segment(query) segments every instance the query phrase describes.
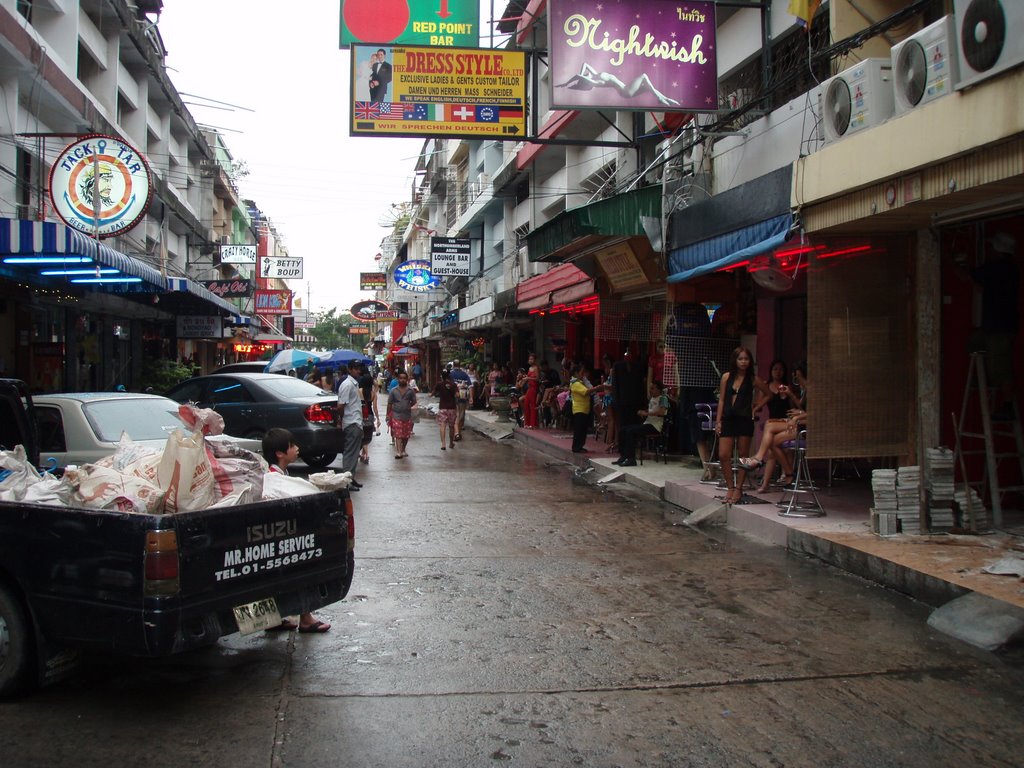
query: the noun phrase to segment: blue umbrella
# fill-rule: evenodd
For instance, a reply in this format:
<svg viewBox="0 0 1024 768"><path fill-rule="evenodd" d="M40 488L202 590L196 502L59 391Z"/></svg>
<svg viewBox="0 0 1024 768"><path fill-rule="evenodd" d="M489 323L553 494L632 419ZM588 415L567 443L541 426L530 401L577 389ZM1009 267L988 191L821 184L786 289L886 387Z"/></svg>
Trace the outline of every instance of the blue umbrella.
<svg viewBox="0 0 1024 768"><path fill-rule="evenodd" d="M361 362L365 365L371 365L374 361L367 357L364 353L345 349L336 349L319 356L317 365L323 369L331 369L347 365L350 361L357 360Z"/></svg>
<svg viewBox="0 0 1024 768"><path fill-rule="evenodd" d="M315 364L319 361L319 355L315 353L293 348L289 348L281 351L274 355L268 363L264 370L268 373L306 368L311 362Z"/></svg>

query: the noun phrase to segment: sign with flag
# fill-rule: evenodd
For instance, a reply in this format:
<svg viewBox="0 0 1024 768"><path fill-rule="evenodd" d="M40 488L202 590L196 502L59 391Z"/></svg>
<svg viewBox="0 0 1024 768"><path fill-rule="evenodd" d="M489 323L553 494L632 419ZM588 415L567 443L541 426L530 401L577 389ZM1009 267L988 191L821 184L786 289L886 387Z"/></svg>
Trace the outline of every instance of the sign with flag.
<svg viewBox="0 0 1024 768"><path fill-rule="evenodd" d="M352 44L351 48L352 66L352 86L350 135L407 136L449 136L517 140L526 135L526 100L527 88L525 52L497 49L408 47Z"/></svg>

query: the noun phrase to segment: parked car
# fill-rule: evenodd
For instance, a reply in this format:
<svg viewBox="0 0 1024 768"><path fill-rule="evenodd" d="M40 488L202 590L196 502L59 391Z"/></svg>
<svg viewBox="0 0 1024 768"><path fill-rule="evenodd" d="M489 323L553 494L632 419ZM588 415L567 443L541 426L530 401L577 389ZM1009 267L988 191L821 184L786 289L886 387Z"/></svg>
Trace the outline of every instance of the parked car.
<svg viewBox="0 0 1024 768"><path fill-rule="evenodd" d="M246 362L239 362L222 366L213 371L214 374L229 373L264 373L268 361L248 361Z"/></svg>
<svg viewBox="0 0 1024 768"><path fill-rule="evenodd" d="M343 432L336 424L337 396L302 380L276 374L232 373L196 377L180 383L166 393L168 397L180 403L193 402L202 407L215 409L224 418L226 434L260 440L271 427L287 428L291 432L300 451L300 457L311 469L322 469L331 463L343 449Z"/></svg>
<svg viewBox="0 0 1024 768"><path fill-rule="evenodd" d="M166 445L167 438L175 429L188 430L178 415L179 403L163 396L123 392L42 394L33 398L36 429L39 438L40 458L43 468L59 468L93 462L113 454L123 434L142 446L161 449ZM261 452L260 440L235 438L225 435L221 439L229 440L257 453Z"/></svg>

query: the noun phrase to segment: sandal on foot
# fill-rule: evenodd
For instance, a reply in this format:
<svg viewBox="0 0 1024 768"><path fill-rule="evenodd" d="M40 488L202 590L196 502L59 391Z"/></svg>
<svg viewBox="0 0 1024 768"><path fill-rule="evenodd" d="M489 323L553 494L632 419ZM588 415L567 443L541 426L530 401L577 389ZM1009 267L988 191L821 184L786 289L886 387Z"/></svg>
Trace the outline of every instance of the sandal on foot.
<svg viewBox="0 0 1024 768"><path fill-rule="evenodd" d="M795 478L793 475L784 475L775 483L774 483L777 487L781 487L785 488L793 485Z"/></svg>
<svg viewBox="0 0 1024 768"><path fill-rule="evenodd" d="M326 633L332 626L322 621L317 621L309 626L298 626L298 633Z"/></svg>
<svg viewBox="0 0 1024 768"><path fill-rule="evenodd" d="M754 470L763 467L766 461L751 457L739 458L738 464L741 469L750 470Z"/></svg>

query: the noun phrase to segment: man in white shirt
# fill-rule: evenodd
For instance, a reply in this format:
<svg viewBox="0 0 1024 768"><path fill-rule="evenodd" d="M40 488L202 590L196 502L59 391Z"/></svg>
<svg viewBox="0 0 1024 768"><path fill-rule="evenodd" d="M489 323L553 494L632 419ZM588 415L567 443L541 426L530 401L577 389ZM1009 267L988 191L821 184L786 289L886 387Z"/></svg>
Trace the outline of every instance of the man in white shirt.
<svg viewBox="0 0 1024 768"><path fill-rule="evenodd" d="M348 365L348 374L340 384L338 390L338 410L340 426L344 437L343 448L342 471L351 472L353 479L350 489L358 490L362 485L354 481L363 434L361 400L358 379L360 367L358 362L354 361Z"/></svg>

